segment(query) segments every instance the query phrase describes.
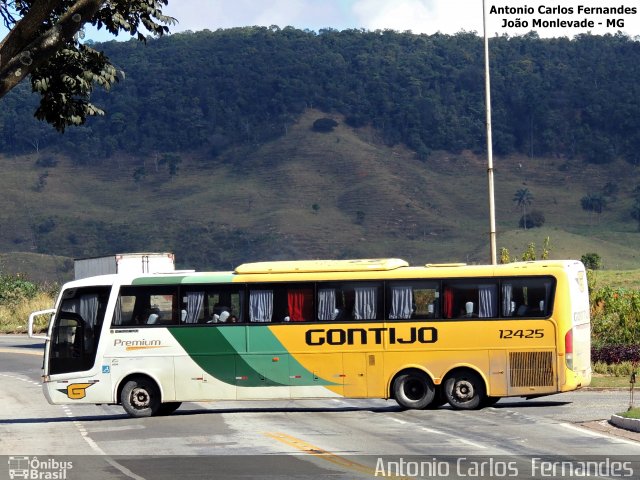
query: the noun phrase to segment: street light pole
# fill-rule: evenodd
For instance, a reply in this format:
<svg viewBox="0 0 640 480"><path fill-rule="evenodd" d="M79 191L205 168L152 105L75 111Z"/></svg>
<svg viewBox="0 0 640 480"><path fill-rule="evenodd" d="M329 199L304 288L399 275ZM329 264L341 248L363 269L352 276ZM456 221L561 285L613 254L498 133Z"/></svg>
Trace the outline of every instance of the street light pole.
<svg viewBox="0 0 640 480"><path fill-rule="evenodd" d="M497 262L495 215L494 181L493 166L492 138L491 115L490 81L489 64L489 56L488 41L486 23L486 13L485 0L483 0L483 20L484 42L485 74L486 115L487 147L487 168L489 199L490 231L490 246L491 264L496 266Z"/></svg>

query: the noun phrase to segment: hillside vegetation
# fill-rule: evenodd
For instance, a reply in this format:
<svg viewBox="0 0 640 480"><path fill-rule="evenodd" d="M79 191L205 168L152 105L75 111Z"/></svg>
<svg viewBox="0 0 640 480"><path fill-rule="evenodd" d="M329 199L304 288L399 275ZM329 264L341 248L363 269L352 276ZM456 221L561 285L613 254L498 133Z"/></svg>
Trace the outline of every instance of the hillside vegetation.
<svg viewBox="0 0 640 480"><path fill-rule="evenodd" d="M125 74L112 92L99 94L94 101L107 110L107 116L90 120L84 127L70 129L62 136L31 119L33 100L25 86L3 99L0 120L1 175L0 180L0 259L6 271L24 271L56 280L70 278L72 258L128 251L174 251L180 268L227 269L246 261L303 258L400 256L414 263L489 260L481 39L472 34L422 36L395 32L311 31L256 27L175 35L144 44L111 42L101 46ZM587 252L597 252L608 269L640 269L638 222L631 216L640 191L636 152L640 147L637 85L640 46L623 35L544 40L532 35L491 39L498 244L516 254L550 236L552 258L579 258ZM514 193L525 188L532 196L525 210L543 213L544 226L525 230L518 227L523 211L514 201ZM320 119L336 121L335 128L320 132L313 124ZM583 209L584 198L599 199L601 208Z"/></svg>
<svg viewBox="0 0 640 480"><path fill-rule="evenodd" d="M0 147L6 153L18 153L51 146L66 150L78 163L92 163L121 151L137 155L205 148L213 157L232 144L254 144L282 136L301 113L310 107L342 114L351 126L372 125L386 145L405 144L424 159L434 150L460 152L465 150L484 151L484 96L482 39L472 33L420 35L390 31L324 30L318 33L287 28L251 27L175 35L151 41L146 46L135 41L100 44L120 71L120 83L109 93L97 92L94 101L109 112L105 117L92 120L83 128L70 129L63 138L30 118L28 84L2 101ZM534 156L580 157L594 163L607 163L619 157L633 164L639 163L640 125L637 79L640 71L640 44L621 34L604 36L580 35L575 39L540 39L534 32L523 37L494 37L491 42L494 148L497 154L519 153Z"/></svg>
<svg viewBox="0 0 640 480"><path fill-rule="evenodd" d="M175 251L180 267L226 269L248 260L401 256L413 263L459 261L488 262L488 211L485 158L466 151L458 155L436 151L426 162L416 159L413 152L401 146L389 147L376 141L375 130L350 128L337 116L338 126L331 134L312 131L312 122L326 114L310 109L290 128L286 136L253 149L238 147L213 160L191 155L183 157L178 174L172 176L164 164L156 168L152 160L146 160L147 175L137 183L131 176L132 165L123 159L106 160L95 167L79 166L62 157L55 168L49 168L45 187L33 188L43 171L34 156L3 159L9 174L0 177L0 203L11 206L0 211L0 224L12 226L0 236L0 247L4 252L19 251L77 257L121 251ZM620 181L616 169L606 172L596 166L578 163L559 175L554 159L497 158L496 197L499 247L507 247L514 254L524 251L530 241L541 247L544 237L551 237L552 258L580 258L585 252L599 252L606 268L627 269L640 266L635 222L627 221L622 187L618 200L598 216L580 208L580 196L607 181ZM547 222L542 228L518 229L521 212L512 200L514 192L524 184L534 193L532 206L543 211ZM70 263L60 260L53 264L60 277L70 274Z"/></svg>

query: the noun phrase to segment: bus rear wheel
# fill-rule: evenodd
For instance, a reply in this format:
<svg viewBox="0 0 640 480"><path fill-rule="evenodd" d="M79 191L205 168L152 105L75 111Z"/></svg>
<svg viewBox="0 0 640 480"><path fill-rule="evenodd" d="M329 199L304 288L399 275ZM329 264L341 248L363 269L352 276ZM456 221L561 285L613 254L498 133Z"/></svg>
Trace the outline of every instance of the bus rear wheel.
<svg viewBox="0 0 640 480"><path fill-rule="evenodd" d="M444 392L449 403L454 409L463 410L470 410L480 408L485 401L486 393L484 382L477 373L470 370L459 370L451 374L444 382Z"/></svg>
<svg viewBox="0 0 640 480"><path fill-rule="evenodd" d="M122 389L120 398L122 406L129 415L136 418L153 416L160 410L160 392L154 381L147 378L139 377L127 381Z"/></svg>
<svg viewBox="0 0 640 480"><path fill-rule="evenodd" d="M409 371L398 376L393 383L393 391L395 399L401 407L409 409L424 409L428 407L434 399L436 391L434 385L429 376L420 371Z"/></svg>

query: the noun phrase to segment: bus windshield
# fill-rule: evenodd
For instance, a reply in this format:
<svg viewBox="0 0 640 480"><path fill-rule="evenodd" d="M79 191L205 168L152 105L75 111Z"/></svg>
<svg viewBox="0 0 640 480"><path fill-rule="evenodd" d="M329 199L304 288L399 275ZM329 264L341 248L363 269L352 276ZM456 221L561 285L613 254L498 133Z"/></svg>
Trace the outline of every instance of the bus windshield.
<svg viewBox="0 0 640 480"><path fill-rule="evenodd" d="M56 315L51 333L51 348L49 368L49 374L55 374L88 370L93 366L110 288L106 287L94 288L65 289L59 310Z"/></svg>

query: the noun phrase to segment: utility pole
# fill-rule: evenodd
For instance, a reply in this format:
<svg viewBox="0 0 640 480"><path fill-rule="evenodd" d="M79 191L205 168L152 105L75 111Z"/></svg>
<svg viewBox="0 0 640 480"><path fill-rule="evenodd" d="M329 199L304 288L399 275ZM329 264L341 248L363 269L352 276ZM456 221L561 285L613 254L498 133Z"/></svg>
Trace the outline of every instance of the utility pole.
<svg viewBox="0 0 640 480"><path fill-rule="evenodd" d="M491 265L497 265L497 259L495 216L494 180L493 164L492 141L491 112L490 83L488 41L486 23L486 0L483 0L483 20L484 42L485 72L486 115L487 149L487 173L488 179L489 201L490 231L490 247Z"/></svg>

